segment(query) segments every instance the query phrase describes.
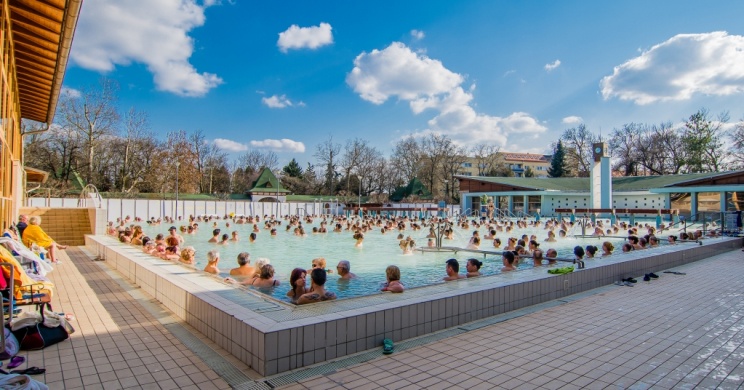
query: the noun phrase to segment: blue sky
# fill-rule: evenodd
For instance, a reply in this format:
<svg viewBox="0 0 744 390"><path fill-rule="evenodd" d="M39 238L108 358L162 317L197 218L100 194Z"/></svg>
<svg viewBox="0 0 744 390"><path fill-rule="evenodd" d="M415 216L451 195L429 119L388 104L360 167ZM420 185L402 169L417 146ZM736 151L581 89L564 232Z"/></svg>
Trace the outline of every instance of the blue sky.
<svg viewBox="0 0 744 390"><path fill-rule="evenodd" d="M403 136L442 132L466 148L480 142L499 144L505 151L549 152L549 146L566 129L584 122L591 131L606 133L629 122L658 123L664 121L680 122L703 106L715 114L727 109L734 123L744 117L744 2L736 1L429 1L348 1L86 0L83 4L64 85L71 93L95 85L102 74L119 82L121 111L132 107L148 113L152 130L162 138L171 130L203 130L209 139L235 157L247 149L275 150L282 165L294 157L303 164L313 162L316 145L331 136L338 142L361 137L389 157L393 144Z"/></svg>

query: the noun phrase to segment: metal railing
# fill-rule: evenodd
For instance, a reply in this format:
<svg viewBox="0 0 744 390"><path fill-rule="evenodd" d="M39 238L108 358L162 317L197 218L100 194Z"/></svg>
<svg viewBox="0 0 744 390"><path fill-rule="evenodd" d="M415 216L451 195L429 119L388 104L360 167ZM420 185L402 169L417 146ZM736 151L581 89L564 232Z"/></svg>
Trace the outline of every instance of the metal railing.
<svg viewBox="0 0 744 390"><path fill-rule="evenodd" d="M92 202L94 208L102 208L103 204L103 199L95 186L91 184L87 184L83 189L80 194L78 201L78 207L91 207L88 202Z"/></svg>

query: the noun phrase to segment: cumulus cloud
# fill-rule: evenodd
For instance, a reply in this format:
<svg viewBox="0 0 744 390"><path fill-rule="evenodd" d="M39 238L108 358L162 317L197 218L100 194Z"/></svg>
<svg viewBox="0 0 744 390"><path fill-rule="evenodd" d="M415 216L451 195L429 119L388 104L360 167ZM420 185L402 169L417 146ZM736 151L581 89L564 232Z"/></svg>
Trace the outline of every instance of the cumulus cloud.
<svg viewBox="0 0 744 390"><path fill-rule="evenodd" d="M153 75L154 82L157 89L183 96L201 96L222 83L222 79L214 74L205 72L199 73L189 61L193 51L193 39L187 34L193 29L203 25L205 21L204 10L207 5L200 5L194 0L168 1L134 0L99 0L87 2L82 8L70 57L74 63L86 69L104 72L112 71L117 65L127 66L133 63L144 64Z"/></svg>
<svg viewBox="0 0 744 390"><path fill-rule="evenodd" d="M250 141L250 144L252 147L270 149L279 152L286 152L305 153L305 147L304 143L285 138L278 140L274 139L256 140Z"/></svg>
<svg viewBox="0 0 744 390"><path fill-rule="evenodd" d="M328 45L333 43L332 28L330 24L321 22L319 26L305 27L300 27L297 25L293 25L283 32L279 33L279 37L277 44L280 50L285 53L290 49L299 49L303 48L316 49L322 46Z"/></svg>
<svg viewBox="0 0 744 390"><path fill-rule="evenodd" d="M425 37L425 33L423 31L414 29L410 32L411 37L415 40L420 40L424 38Z"/></svg>
<svg viewBox="0 0 744 390"><path fill-rule="evenodd" d="M364 52L356 57L352 71L347 76L346 81L362 98L375 104L382 104L391 96L397 96L402 99L409 100L424 98L429 98L448 92L461 84L464 80L462 76L445 68L440 61L429 58L424 55L415 53L402 43L395 42L383 50L376 49L369 53Z"/></svg>
<svg viewBox="0 0 744 390"><path fill-rule="evenodd" d="M272 95L274 96L262 98L262 103L271 108L282 108L295 106L305 106L305 103L301 101L299 103L295 104L284 95L278 96L280 95Z"/></svg>
<svg viewBox="0 0 744 390"><path fill-rule="evenodd" d="M213 141L218 148L232 152L242 152L248 150L248 146L235 141L230 140L226 139L218 138Z"/></svg>
<svg viewBox="0 0 744 390"><path fill-rule="evenodd" d="M583 118L579 116L567 116L562 119L562 123L567 124L578 124L583 122Z"/></svg>
<svg viewBox="0 0 744 390"><path fill-rule="evenodd" d="M445 134L459 145L468 146L481 142L490 142L505 145L509 134L540 134L548 129L526 113L517 112L505 117L493 116L476 112L471 105L475 84L470 85L466 90L462 85L465 80L463 76L447 69L440 61L428 57L424 54L411 51L407 46L399 42L394 42L386 48L363 53L356 57L352 71L347 75L346 82L363 99L375 104L382 104L390 98L395 98L407 102L413 113L418 114L428 110L437 111L436 115L428 121L428 128L412 135L420 136L432 133Z"/></svg>
<svg viewBox="0 0 744 390"><path fill-rule="evenodd" d="M614 68L613 74L602 79L600 85L604 100L615 97L641 105L662 101L674 101L687 100L696 94L716 95L723 96L744 92L744 36L730 35L726 32L720 31L711 33L691 34L680 34L654 46L640 55Z"/></svg>
<svg viewBox="0 0 744 390"><path fill-rule="evenodd" d="M76 89L63 86L61 89L60 94L63 96L68 96L72 98L79 98L81 95L81 91L80 91Z"/></svg>
<svg viewBox="0 0 744 390"><path fill-rule="evenodd" d="M544 65L544 69L549 72L557 68L561 65L561 61L557 59L552 63L549 63Z"/></svg>

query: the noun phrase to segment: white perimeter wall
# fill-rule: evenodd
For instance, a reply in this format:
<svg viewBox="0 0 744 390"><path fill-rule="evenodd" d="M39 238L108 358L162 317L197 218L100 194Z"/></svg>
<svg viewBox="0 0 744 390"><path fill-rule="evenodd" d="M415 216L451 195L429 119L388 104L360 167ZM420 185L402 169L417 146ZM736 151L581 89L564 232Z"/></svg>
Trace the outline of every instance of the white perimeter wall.
<svg viewBox="0 0 744 390"><path fill-rule="evenodd" d="M192 215L216 215L223 216L232 213L239 215L271 215L277 213L277 203L265 202L201 200L178 200L178 215L185 217ZM106 219L111 221L128 216L149 219L153 217L157 219L175 215L176 200L111 199L104 199L102 208L106 209L107 214ZM281 215L328 214L345 213L343 204L338 204L338 210L335 202L317 202L313 203L297 202L279 203ZM27 207L78 208L78 198L27 198ZM407 208L438 207L433 203L393 203L390 207L399 208ZM459 205L451 205L447 207L448 215L457 215L460 209ZM93 206L91 200L86 207ZM329 205L330 209L325 209L324 205Z"/></svg>

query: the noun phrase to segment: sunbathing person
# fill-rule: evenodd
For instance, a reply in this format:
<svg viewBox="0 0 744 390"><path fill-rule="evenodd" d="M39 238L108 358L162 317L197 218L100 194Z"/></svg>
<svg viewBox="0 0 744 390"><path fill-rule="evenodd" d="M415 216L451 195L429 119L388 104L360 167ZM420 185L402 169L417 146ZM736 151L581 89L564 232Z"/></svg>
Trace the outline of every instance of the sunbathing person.
<svg viewBox="0 0 744 390"><path fill-rule="evenodd" d="M324 286L326 281L327 275L326 271L321 268L316 268L310 273L311 277L311 291L303 295L297 300L297 304L299 305L324 301L337 299L336 294L330 291L326 291Z"/></svg>
<svg viewBox="0 0 744 390"><path fill-rule="evenodd" d="M39 226L41 222L41 217L37 216L33 216L29 218L28 226L23 231L22 238L25 245L30 249L34 243L35 244L42 248L46 249L49 255L49 260L55 264L57 261L57 251L62 250L67 248L67 246L57 244L52 238L45 233L43 229Z"/></svg>
<svg viewBox="0 0 744 390"><path fill-rule="evenodd" d="M405 286L400 282L400 270L397 266L391 265L386 268L386 277L387 281L382 288L381 291L386 291L394 293L401 293L405 290Z"/></svg>

